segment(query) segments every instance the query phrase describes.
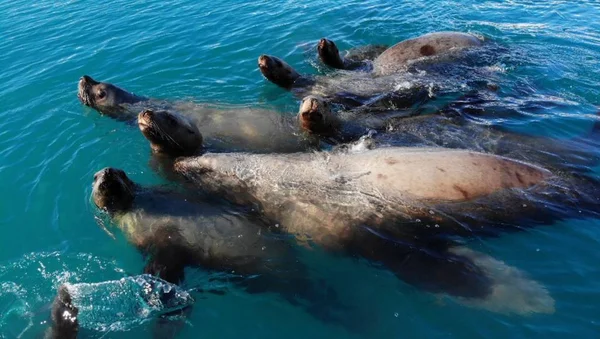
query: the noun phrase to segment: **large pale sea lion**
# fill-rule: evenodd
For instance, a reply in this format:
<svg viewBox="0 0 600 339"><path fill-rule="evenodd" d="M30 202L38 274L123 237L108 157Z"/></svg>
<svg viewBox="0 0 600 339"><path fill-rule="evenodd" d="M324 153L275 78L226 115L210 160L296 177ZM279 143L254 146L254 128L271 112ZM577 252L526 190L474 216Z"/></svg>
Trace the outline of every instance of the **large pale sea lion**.
<svg viewBox="0 0 600 339"><path fill-rule="evenodd" d="M390 74L398 71L404 69L409 62L423 58L437 56L458 51L465 48L481 46L482 41L472 35L458 32L435 32L402 41L389 48L381 51L381 48L367 47L365 48L372 53L355 56L350 55L345 57L341 56L337 47L333 41L326 39L321 39L317 47L318 54L321 61L325 64L333 68L342 69L349 69L364 68L371 69L378 75ZM372 67L365 67L365 61L373 60Z"/></svg>
<svg viewBox="0 0 600 339"><path fill-rule="evenodd" d="M461 150L409 148L397 148L389 147L358 153L339 154L329 153L270 155L240 154L205 154L199 157L181 158L175 164L175 170L201 189L223 196L236 203L253 205L271 219L279 221L284 230L302 239L307 239L329 250L348 252L383 264L404 280L409 281L397 260L401 256L393 245L420 249L444 258L451 256L452 242L445 237L465 236L469 237L480 234L497 234L498 230L523 227L535 222L548 222L560 217L576 215L587 207L599 205L595 195L584 196L572 191L566 193L564 184L550 172L542 168L496 156ZM455 287L454 293L484 299L491 296L493 281L483 284L487 289L463 277L447 285ZM451 261L457 263L473 262L459 256ZM497 302L506 303L516 302L511 298ZM470 294L456 286L466 287Z"/></svg>
<svg viewBox="0 0 600 339"><path fill-rule="evenodd" d="M121 120L133 121L140 116L146 117L142 122L152 125L152 118L156 117L167 120L178 120L180 126L187 125L187 129L181 133L192 133L201 134L207 149L216 150L262 152L294 152L312 149L318 146L318 140L308 137L300 132L293 120L278 112L245 106L200 104L162 101L135 95L109 83L95 81L88 76L83 76L79 83L79 98L84 104L93 108L106 115ZM169 121L165 121L161 134L165 137L169 137ZM140 115L141 110L147 113ZM97 94L102 92L102 98Z"/></svg>
<svg viewBox="0 0 600 339"><path fill-rule="evenodd" d="M467 109L471 111L479 106L472 106L472 100L466 97L461 101L452 103L433 114L412 116L407 111L391 111L383 112L360 109L344 110L334 113L328 101L316 96L307 96L302 100L297 117L301 128L309 133L324 137L330 142L350 142L358 139L370 130L384 132L374 138L377 142L398 146L429 147L435 146L464 149L491 153L559 169L582 170L584 166L594 166L599 156L597 148L592 148L590 144L594 142L600 132L600 123L594 122L590 135L585 138L563 139L524 135L470 122L461 112ZM492 116L493 113L477 113Z"/></svg>

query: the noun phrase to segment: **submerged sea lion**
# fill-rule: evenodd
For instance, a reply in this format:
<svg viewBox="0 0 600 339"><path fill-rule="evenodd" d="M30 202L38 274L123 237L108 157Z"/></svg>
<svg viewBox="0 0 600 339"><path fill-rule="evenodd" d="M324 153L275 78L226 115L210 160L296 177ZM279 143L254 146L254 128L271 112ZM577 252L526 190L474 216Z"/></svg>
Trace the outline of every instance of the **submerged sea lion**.
<svg viewBox="0 0 600 339"><path fill-rule="evenodd" d="M331 141L346 142L356 140L365 134L366 130L386 131L380 136L375 136L376 141L396 146L430 147L435 146L473 150L491 153L559 169L581 170L583 165L592 166L597 162L598 152L590 148L589 141L583 138L564 140L513 133L489 126L472 123L460 114L464 106L470 106L470 100L450 104L434 114L419 116L407 116L405 111L373 112L358 109L333 113L330 104L320 97L308 96L303 99L297 117L301 128L310 133L324 137ZM600 132L600 123L596 122L592 129L592 134L588 139L594 139Z"/></svg>
<svg viewBox="0 0 600 339"><path fill-rule="evenodd" d="M323 37L317 45L318 56L323 63L331 68L340 69L346 69L350 70L359 69L369 70L367 61L371 61L377 58L382 53L390 47L386 45L370 45L358 47L347 51L344 56L341 56L336 44L332 41Z"/></svg>
<svg viewBox="0 0 600 339"><path fill-rule="evenodd" d="M317 285L309 278L309 274L304 265L298 261L296 249L285 239L267 231L263 220L246 215L243 210L217 203L209 203L205 198L162 188L144 188L130 180L122 170L106 168L94 174L92 198L96 206L108 213L113 223L118 226L133 245L149 259L143 271L177 285L184 277L184 268L188 266L201 267L205 269L232 273L239 277L237 284L251 293L275 292L294 304L302 301L314 317L336 319L329 313L336 302L330 290Z"/></svg>
<svg viewBox="0 0 600 339"><path fill-rule="evenodd" d="M235 154L212 154L176 160L175 170L202 189L224 196L236 203L254 205L268 217L279 222L283 230L309 240L327 249L362 256L384 265L405 281L430 290L444 283L444 291L468 297L487 298L494 284L467 258L451 255L452 243L442 238L447 235L472 235L494 222L482 219L485 224L469 223L475 227L471 229L461 222L481 215L489 219L508 214L504 221L509 221L522 206L524 198L516 199L513 206L502 205L501 211L485 209L488 203L476 203L483 200L501 202L519 197L519 192L525 192L547 181L553 175L544 169L503 158L474 152L440 149L385 148L358 153L342 154L329 153L272 155ZM403 266L404 257L424 255L415 266ZM454 263L456 267L439 265L433 258ZM433 266L440 270L438 276L427 270ZM416 269L430 258L431 265ZM451 272L457 273L456 280L449 279ZM442 277L437 284L431 281Z"/></svg>
<svg viewBox="0 0 600 339"><path fill-rule="evenodd" d="M98 82L85 75L79 82L79 98L84 104L112 117L121 120L132 121L141 116L145 117L141 123L153 127L153 118L166 120L161 125L161 130L154 132L172 140L185 134L194 134L206 143L207 149L216 150L263 152L291 152L302 151L318 147L318 139L308 137L299 131L293 120L275 111L245 107L247 106L197 104L160 101L131 94L120 88L108 83ZM97 96L102 92L102 100ZM140 111L147 112L140 116ZM175 125L181 130L174 129Z"/></svg>
<svg viewBox="0 0 600 339"><path fill-rule="evenodd" d="M437 32L427 34L400 42L391 47L384 50L374 49L371 56L377 56L371 60L367 57L361 60L351 59L340 56L338 48L333 41L326 39L321 39L317 48L320 60L325 64L333 68L342 69L348 69L365 68L365 61L373 60L373 64L368 70L372 69L376 75L382 75L394 73L406 67L407 63L421 58L434 56L447 53L453 51L457 51L464 48L480 46L482 42L473 35L457 32Z"/></svg>

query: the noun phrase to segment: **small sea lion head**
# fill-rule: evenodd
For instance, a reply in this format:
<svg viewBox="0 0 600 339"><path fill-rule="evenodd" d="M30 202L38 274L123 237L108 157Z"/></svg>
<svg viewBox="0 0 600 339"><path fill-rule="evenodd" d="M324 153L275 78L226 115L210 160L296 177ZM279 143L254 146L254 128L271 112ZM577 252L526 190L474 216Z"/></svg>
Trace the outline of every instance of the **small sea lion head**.
<svg viewBox="0 0 600 339"><path fill-rule="evenodd" d="M317 49L320 60L326 65L335 68L341 69L345 68L344 62L340 56L339 51L335 43L328 39L324 38L318 42Z"/></svg>
<svg viewBox="0 0 600 339"><path fill-rule="evenodd" d="M80 78L78 85L78 99L85 105L91 107L102 113L111 113L123 109L119 106L123 104L137 102L136 97L130 93L112 84L104 82L98 82L89 76L85 75Z"/></svg>
<svg viewBox="0 0 600 339"><path fill-rule="evenodd" d="M155 111L147 109L138 114L138 125L143 135L151 144L153 151L173 156L183 156L197 154L202 147L203 139L201 134L196 125L188 118L174 112L164 111Z"/></svg>
<svg viewBox="0 0 600 339"><path fill-rule="evenodd" d="M49 338L53 338L76 339L79 329L78 316L79 309L73 305L71 296L65 284L59 287L58 293L52 305L51 315L52 323L51 332L44 337Z"/></svg>
<svg viewBox="0 0 600 339"><path fill-rule="evenodd" d="M326 134L332 130L335 119L331 110L330 105L327 101L320 97L311 95L304 98L301 103L299 111L297 115L301 128L309 132L319 134Z"/></svg>
<svg viewBox="0 0 600 339"><path fill-rule="evenodd" d="M98 208L111 212L125 211L130 208L135 196L135 184L127 176L123 170L108 167L99 171L94 174L92 197L94 202Z"/></svg>
<svg viewBox="0 0 600 339"><path fill-rule="evenodd" d="M265 78L279 86L288 89L292 87L294 83L301 76L290 65L277 57L265 55L261 55L258 59L258 67Z"/></svg>

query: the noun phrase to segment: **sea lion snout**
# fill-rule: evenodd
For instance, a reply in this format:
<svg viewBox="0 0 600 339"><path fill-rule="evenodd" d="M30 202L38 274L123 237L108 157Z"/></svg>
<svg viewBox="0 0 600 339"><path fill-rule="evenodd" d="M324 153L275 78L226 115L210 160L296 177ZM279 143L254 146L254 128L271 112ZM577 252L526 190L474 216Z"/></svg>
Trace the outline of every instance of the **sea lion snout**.
<svg viewBox="0 0 600 339"><path fill-rule="evenodd" d="M258 65L261 70L265 70L269 68L269 65L271 61L271 59L269 56L262 54L264 55L260 55L258 59Z"/></svg>
<svg viewBox="0 0 600 339"><path fill-rule="evenodd" d="M139 113L138 116L138 125L142 131L146 128L147 128L151 125L153 117L154 117L154 111L150 109L145 109Z"/></svg>
<svg viewBox="0 0 600 339"><path fill-rule="evenodd" d="M331 113L329 109L329 106L325 100L315 96L308 96L303 99L299 110L298 117L301 127L306 130L311 132L318 133L327 132L325 131L329 128L325 125L331 120L329 116Z"/></svg>

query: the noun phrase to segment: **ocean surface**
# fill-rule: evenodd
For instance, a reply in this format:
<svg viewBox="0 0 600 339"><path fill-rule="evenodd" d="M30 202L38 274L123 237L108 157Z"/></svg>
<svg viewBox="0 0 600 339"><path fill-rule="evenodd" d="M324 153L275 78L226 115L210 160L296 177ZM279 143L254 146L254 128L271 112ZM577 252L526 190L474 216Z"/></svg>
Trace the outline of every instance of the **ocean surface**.
<svg viewBox="0 0 600 339"><path fill-rule="evenodd" d="M60 283L98 282L140 273L145 263L140 254L122 238L113 239L97 225L97 211L90 198L93 173L107 165L124 169L134 181L149 185L165 182L149 167L150 149L137 128L105 117L82 105L76 98L77 80L84 74L119 85L137 94L163 99L269 107L289 115L297 113L299 99L263 79L257 67L257 57L264 53L282 57L302 73L318 74L322 70L315 58L315 43L324 36L336 41L341 50L368 44L390 44L433 31L452 30L473 33L504 48L502 54L488 66L493 70L498 104L513 107L520 117L488 119L484 123L539 135L567 139L587 132L595 120L600 102L600 1L448 1L444 0L290 1L46 1L0 1L0 231L0 338L36 338L47 327L48 307ZM359 261L316 253L308 259L315 274L325 279L358 312L350 315L362 329L358 333L314 319L303 310L268 294L254 296L232 287L225 296L209 295L199 298L178 338L362 338L445 338L598 337L600 333L600 220L567 220L555 224L471 242L467 246L525 272L527 276L544 286L555 301L553 314L503 314L469 306L453 299L427 293L398 280L393 274ZM106 331L103 338L148 337L153 329L150 321ZM197 272L197 284L210 274Z"/></svg>

